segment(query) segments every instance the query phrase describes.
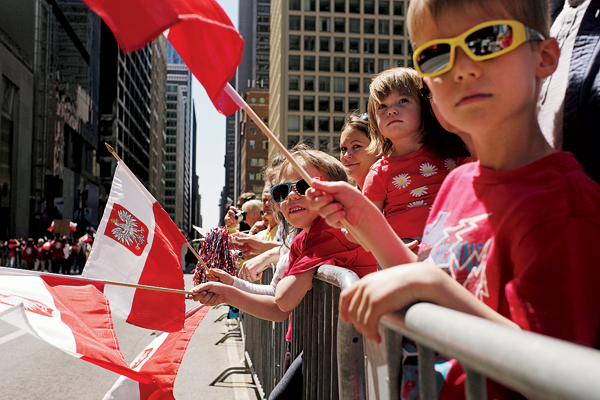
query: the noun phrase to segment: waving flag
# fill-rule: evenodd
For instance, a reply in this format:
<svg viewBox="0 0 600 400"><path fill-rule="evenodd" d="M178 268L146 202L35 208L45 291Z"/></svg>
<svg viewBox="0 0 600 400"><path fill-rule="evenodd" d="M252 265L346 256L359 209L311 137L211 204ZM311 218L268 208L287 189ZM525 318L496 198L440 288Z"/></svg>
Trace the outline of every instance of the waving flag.
<svg viewBox="0 0 600 400"><path fill-rule="evenodd" d="M0 319L15 326L71 355L106 369L123 375L140 382L148 384L152 382L151 375L134 370L127 364L120 352L113 326L107 299L103 294L104 286L102 282L92 281L76 277L67 277L6 268L0 268Z"/></svg>
<svg viewBox="0 0 600 400"><path fill-rule="evenodd" d="M89 278L184 290L184 285L182 266L182 246L186 243L186 239L161 206L136 178L123 162L119 160L115 173L109 198L82 276ZM141 327L169 332L182 330L185 314L185 299L183 294L162 292L111 285L106 287L105 293L109 300L112 311L125 319L129 323Z"/></svg>
<svg viewBox="0 0 600 400"><path fill-rule="evenodd" d="M231 115L237 108L222 91L226 83L231 80L242 58L244 42L224 11L215 0L82 0L103 19L112 31L121 49L125 52L138 50L154 39L165 30L169 30L167 37L183 61L205 89L216 108L224 115Z"/></svg>
<svg viewBox="0 0 600 400"><path fill-rule="evenodd" d="M132 369L155 377L154 382L148 384L136 382L128 378L121 376L105 396L103 400L175 400L173 393L173 388L176 376L184 354L191 338L199 324L203 319L210 308L209 306L199 306L186 314L184 332L164 333L158 337L145 348L131 365Z"/></svg>

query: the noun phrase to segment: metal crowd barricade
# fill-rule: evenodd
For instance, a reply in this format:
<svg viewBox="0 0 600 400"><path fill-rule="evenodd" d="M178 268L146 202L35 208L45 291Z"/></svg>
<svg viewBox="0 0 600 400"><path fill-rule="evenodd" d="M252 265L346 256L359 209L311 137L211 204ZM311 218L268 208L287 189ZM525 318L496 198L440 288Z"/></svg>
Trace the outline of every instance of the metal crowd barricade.
<svg viewBox="0 0 600 400"><path fill-rule="evenodd" d="M347 400L366 400L365 383L363 340L352 324L338 318L338 304L340 291L359 279L354 272L343 268L325 265L317 269L312 289L306 295L300 304L292 313L292 335L291 352L292 362L303 350L303 399L312 400L342 399ZM253 375L260 381L259 385L262 399L268 395L283 376L282 364L285 353L285 336L288 326L287 322L275 323L244 314L241 322L243 327L247 356L251 361ZM263 282L270 282L272 273L270 269L263 273Z"/></svg>
<svg viewBox="0 0 600 400"><path fill-rule="evenodd" d="M600 351L530 332L511 329L486 320L428 303L419 303L402 312L387 315L382 318L380 326L384 327L388 338L388 367L400 366L397 336L390 340L390 335L402 334L409 337L419 345L419 374L420 396L422 400L437 399L435 372L433 367L435 352L457 359L463 366L467 374L465 389L467 399L486 399L486 377L515 390L532 399L600 399ZM390 399L399 399L398 393L400 374L397 368L389 376Z"/></svg>

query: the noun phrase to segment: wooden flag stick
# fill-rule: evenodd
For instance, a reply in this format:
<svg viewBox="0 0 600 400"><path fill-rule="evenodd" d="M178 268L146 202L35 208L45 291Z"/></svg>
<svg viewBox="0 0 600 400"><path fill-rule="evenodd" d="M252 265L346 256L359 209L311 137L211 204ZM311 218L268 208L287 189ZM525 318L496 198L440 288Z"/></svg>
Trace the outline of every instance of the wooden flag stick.
<svg viewBox="0 0 600 400"><path fill-rule="evenodd" d="M186 243L188 247L200 262L207 273L212 275L211 271L201 258L199 254L194 250L190 243L186 241ZM122 161L115 151L114 148L107 143L105 141L105 145L110 153L115 157L118 162L122 162ZM122 286L127 286L130 284L122 284Z"/></svg>
<svg viewBox="0 0 600 400"><path fill-rule="evenodd" d="M106 284L129 287L140 289L152 290L157 291L167 292L179 294L190 295L196 295L197 293L192 292L183 290L168 288L144 285L134 284L122 282L110 281L105 281Z"/></svg>
<svg viewBox="0 0 600 400"><path fill-rule="evenodd" d="M290 163L295 171L312 187L312 179L300 164L295 160L287 149L270 130L262 120L239 95L228 83L224 89L236 103L236 104L244 109L250 116L253 121L259 126L261 130L279 150L286 158ZM362 234L360 233L344 218L341 221L342 226L351 234L366 251L370 251Z"/></svg>

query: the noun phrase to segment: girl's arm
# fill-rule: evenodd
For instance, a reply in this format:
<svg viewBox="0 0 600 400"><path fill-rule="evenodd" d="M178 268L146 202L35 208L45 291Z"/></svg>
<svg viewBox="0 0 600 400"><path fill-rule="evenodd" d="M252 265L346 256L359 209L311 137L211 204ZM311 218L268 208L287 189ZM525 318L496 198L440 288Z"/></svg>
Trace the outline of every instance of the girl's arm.
<svg viewBox="0 0 600 400"><path fill-rule="evenodd" d="M314 267L313 269L297 274L287 276L281 279L277 285L275 292L275 300L277 305L282 312L289 314L293 309L297 307L305 295L312 287L312 280L316 270Z"/></svg>
<svg viewBox="0 0 600 400"><path fill-rule="evenodd" d="M275 296L247 293L234 287L217 282L208 282L199 285L191 290L197 294L192 297L195 300L207 305L217 305L222 303L226 303L241 310L259 318L278 322L283 321L289 316L289 312L284 312L280 310L275 301Z"/></svg>
<svg viewBox="0 0 600 400"><path fill-rule="evenodd" d="M330 182L313 180L313 189L309 189L306 194L311 208L319 210L320 215L324 218L329 225L338 228L342 228L341 220L345 218L347 222L362 234L361 240L364 239L365 244L376 258L382 268L413 262L417 261L417 256L409 249L395 233L381 212L365 197L355 188L344 182Z"/></svg>
<svg viewBox="0 0 600 400"><path fill-rule="evenodd" d="M277 263L279 259L279 254L280 246L276 246L271 249L264 252L249 260L244 262L238 274L239 277L253 283L262 277L262 271L272 263ZM274 244L278 242L270 242Z"/></svg>
<svg viewBox="0 0 600 400"><path fill-rule="evenodd" d="M366 276L341 293L339 307L342 318L346 321L352 321L357 330L369 338L379 343L381 338L378 332L378 324L383 315L406 307L417 302L425 301L490 320L514 328L519 329L518 325L496 312L479 300L470 292L441 269L434 265L426 263L414 263L407 265L403 265L376 272Z"/></svg>

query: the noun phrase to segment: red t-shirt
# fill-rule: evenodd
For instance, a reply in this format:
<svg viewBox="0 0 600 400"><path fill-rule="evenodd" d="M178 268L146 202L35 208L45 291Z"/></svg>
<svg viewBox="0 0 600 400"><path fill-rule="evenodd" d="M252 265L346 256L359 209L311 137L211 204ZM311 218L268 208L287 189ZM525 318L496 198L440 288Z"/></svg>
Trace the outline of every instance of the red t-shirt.
<svg viewBox="0 0 600 400"><path fill-rule="evenodd" d="M26 263L33 263L36 261L38 253L37 249L32 245L24 247L21 254L23 259Z"/></svg>
<svg viewBox="0 0 600 400"><path fill-rule="evenodd" d="M317 217L313 222L308 234L304 231L297 235L290 247L289 264L282 277L301 273L315 268L324 264L343 267L352 270L361 278L367 274L377 270L377 263L373 255L365 251L359 244L348 241L340 229L330 227L323 218Z"/></svg>
<svg viewBox="0 0 600 400"><path fill-rule="evenodd" d="M450 171L457 166L471 161L471 157L439 158L427 145L420 149L405 156L392 158L383 157L372 165L363 185L363 194L372 201L384 201L383 212L387 221L400 238L409 238L421 235L431 207L438 191L443 181Z"/></svg>
<svg viewBox="0 0 600 400"><path fill-rule="evenodd" d="M38 253L38 259L43 262L47 260L47 250L42 247L43 245L43 243L38 246L37 245Z"/></svg>
<svg viewBox="0 0 600 400"><path fill-rule="evenodd" d="M64 251L65 243L60 240L55 240L51 242L50 251L50 253L54 259L64 259L65 255Z"/></svg>
<svg viewBox="0 0 600 400"><path fill-rule="evenodd" d="M600 186L587 176L580 165L570 153L562 152L552 154L521 168L507 171L494 171L473 163L459 167L448 176L439 192L424 231L419 257L448 270L450 275L491 308L516 323L523 329L592 347L596 346L600 324L600 253L595 250L600 242ZM441 389L440 399L463 398L463 374L460 365L448 359L446 366L436 369L444 372L445 383ZM507 397L515 396L505 390Z"/></svg>

